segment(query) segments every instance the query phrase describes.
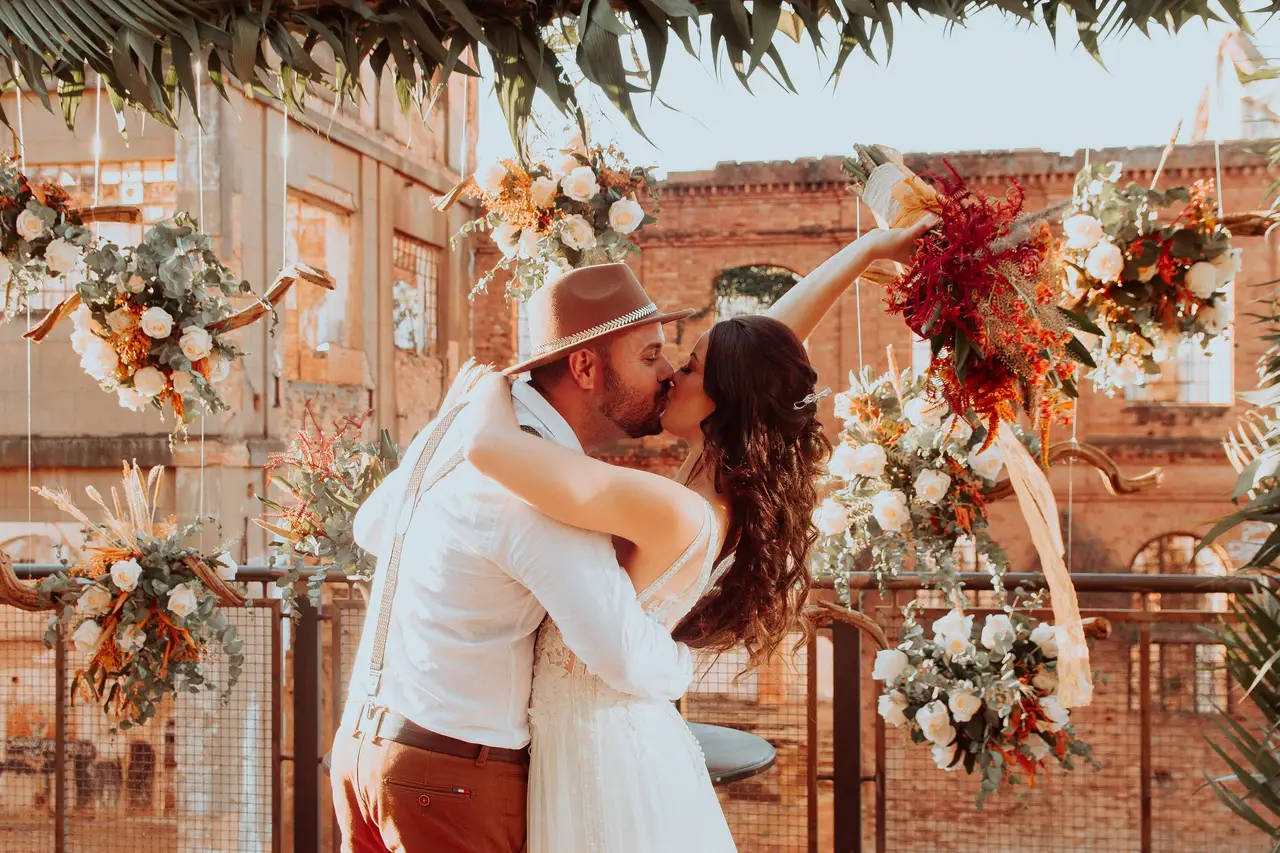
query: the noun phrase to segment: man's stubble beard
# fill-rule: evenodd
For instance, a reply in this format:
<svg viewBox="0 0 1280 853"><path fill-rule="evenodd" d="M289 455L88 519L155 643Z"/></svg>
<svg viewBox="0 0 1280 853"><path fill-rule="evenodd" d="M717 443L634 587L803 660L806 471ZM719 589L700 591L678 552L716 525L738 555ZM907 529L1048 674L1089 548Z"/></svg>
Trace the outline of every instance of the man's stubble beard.
<svg viewBox="0 0 1280 853"><path fill-rule="evenodd" d="M604 368L604 396L600 410L603 416L616 426L628 438L638 438L660 434L663 429L661 421L662 408L670 386L665 383L656 396L649 396L626 386L611 366L606 364Z"/></svg>

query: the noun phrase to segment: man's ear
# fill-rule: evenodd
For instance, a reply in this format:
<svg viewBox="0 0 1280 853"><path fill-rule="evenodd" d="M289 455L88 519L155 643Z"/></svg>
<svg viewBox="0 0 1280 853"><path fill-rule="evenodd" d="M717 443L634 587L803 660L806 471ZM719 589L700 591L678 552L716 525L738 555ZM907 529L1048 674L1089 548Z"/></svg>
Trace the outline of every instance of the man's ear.
<svg viewBox="0 0 1280 853"><path fill-rule="evenodd" d="M567 358L569 373L574 383L583 390L594 390L600 385L602 361L599 354L588 347L571 352Z"/></svg>

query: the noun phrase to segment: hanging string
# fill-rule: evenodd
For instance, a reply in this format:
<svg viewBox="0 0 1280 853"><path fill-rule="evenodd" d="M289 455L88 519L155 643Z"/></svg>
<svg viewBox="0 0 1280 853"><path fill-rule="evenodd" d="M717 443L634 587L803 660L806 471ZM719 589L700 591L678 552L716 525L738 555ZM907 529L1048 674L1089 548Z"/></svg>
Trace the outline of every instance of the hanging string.
<svg viewBox="0 0 1280 853"><path fill-rule="evenodd" d="M281 171L282 175L282 267L287 265L289 261L288 240L288 212L289 208L288 191L289 130L290 120L288 98L282 99L284 124L281 143L282 167Z"/></svg>
<svg viewBox="0 0 1280 853"><path fill-rule="evenodd" d="M196 90L197 148L198 214L199 227L203 232L206 228L205 214L204 147L204 139L202 99L203 81L201 63L198 59L195 65ZM206 411L201 411L200 416L198 518L201 522L200 535L202 548L204 539L203 524L205 516L206 435Z"/></svg>
<svg viewBox="0 0 1280 853"><path fill-rule="evenodd" d="M27 440L27 482L28 536L34 536L33 523L33 445L32 380L32 341L27 338L25 342L26 366L26 418ZM15 61L12 70L15 86L19 160L22 174L26 176L25 140L23 120L23 94L19 76L19 67ZM27 327L31 328L31 306L32 298L28 295L26 310ZM35 557L33 549L31 559Z"/></svg>
<svg viewBox="0 0 1280 853"><path fill-rule="evenodd" d="M860 287L861 277L857 277L855 281L856 330L858 365L860 377L864 367L862 319ZM860 239L862 235L861 222L861 200L857 199L855 203L855 217L856 237Z"/></svg>
<svg viewBox="0 0 1280 853"><path fill-rule="evenodd" d="M1075 453L1079 447L1078 438L1079 413L1081 402L1080 393L1077 389L1077 396L1073 402L1071 418L1071 453L1068 457L1067 467L1068 475L1067 526L1065 541L1065 562L1068 572L1073 568L1072 557L1074 522L1074 469ZM1090 166L1090 157L1091 149L1086 147L1084 153L1084 167L1087 171Z"/></svg>
<svg viewBox="0 0 1280 853"><path fill-rule="evenodd" d="M95 124L92 144L94 157L93 174L93 194L92 203L95 208L100 205L100 196L101 182L100 178L101 160L103 145L100 128L101 108L101 81L99 77L95 90ZM94 226L94 237L100 236L101 222L95 217Z"/></svg>

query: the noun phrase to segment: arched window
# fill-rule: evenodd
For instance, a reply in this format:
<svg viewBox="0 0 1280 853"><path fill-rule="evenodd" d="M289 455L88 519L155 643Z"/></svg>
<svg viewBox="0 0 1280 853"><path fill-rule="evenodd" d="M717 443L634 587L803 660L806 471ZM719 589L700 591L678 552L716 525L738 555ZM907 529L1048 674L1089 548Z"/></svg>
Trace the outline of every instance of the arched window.
<svg viewBox="0 0 1280 853"><path fill-rule="evenodd" d="M1190 574L1223 576L1229 572L1230 562L1225 552L1215 544L1198 552L1199 537L1189 533L1167 533L1150 540L1140 548L1131 561L1131 572L1140 574L1185 575ZM1224 612L1227 608L1226 594L1216 594L1187 595L1187 604L1178 603L1181 607ZM1169 608L1168 602L1158 593L1147 593L1147 609L1154 611ZM1136 593L1133 607L1141 609L1144 594Z"/></svg>
<svg viewBox="0 0 1280 853"><path fill-rule="evenodd" d="M722 320L737 316L762 313L770 307L800 279L799 275L783 267L767 265L747 265L723 271L714 281L714 301L715 319Z"/></svg>

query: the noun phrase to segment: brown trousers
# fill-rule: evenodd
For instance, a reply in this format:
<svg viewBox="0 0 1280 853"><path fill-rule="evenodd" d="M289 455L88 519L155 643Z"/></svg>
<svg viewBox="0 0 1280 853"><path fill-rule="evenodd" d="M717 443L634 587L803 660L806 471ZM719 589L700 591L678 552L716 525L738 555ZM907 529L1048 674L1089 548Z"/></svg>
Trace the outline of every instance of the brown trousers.
<svg viewBox="0 0 1280 853"><path fill-rule="evenodd" d="M332 753L331 782L336 813L342 836L341 853L522 853L525 847L528 768L514 763L487 760L485 753L475 760L435 753L344 729L337 732Z"/></svg>

